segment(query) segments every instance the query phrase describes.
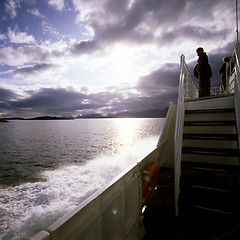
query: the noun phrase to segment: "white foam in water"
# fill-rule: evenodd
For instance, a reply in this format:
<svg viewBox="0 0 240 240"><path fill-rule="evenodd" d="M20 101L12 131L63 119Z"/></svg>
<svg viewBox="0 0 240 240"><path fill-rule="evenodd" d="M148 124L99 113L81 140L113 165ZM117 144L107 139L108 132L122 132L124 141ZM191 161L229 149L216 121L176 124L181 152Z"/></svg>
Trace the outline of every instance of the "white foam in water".
<svg viewBox="0 0 240 240"><path fill-rule="evenodd" d="M28 239L38 232L46 228L59 218L71 210L81 202L103 186L131 164L141 160L155 148L158 137L152 137L143 140L131 147L125 147L123 146L119 154L108 156L101 156L94 159L81 166L68 166L52 171L42 172L43 178L47 181L31 183L26 183L19 186L0 189L0 239Z"/></svg>

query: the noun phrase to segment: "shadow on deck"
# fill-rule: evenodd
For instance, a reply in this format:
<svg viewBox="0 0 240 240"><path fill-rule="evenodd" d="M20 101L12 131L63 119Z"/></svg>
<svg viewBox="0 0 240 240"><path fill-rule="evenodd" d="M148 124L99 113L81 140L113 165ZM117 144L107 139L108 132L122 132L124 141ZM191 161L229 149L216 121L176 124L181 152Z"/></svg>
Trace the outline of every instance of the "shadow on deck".
<svg viewBox="0 0 240 240"><path fill-rule="evenodd" d="M230 240L240 239L240 220L239 216L228 216L205 211L200 209L196 209L186 213L186 212L179 217L175 217L174 202L174 196L173 171L170 169L161 169L158 180L158 185L149 200L148 205L144 213L144 224L146 232L144 240L155 240L159 239L164 240L176 239L193 240L206 240L210 239L219 240Z"/></svg>

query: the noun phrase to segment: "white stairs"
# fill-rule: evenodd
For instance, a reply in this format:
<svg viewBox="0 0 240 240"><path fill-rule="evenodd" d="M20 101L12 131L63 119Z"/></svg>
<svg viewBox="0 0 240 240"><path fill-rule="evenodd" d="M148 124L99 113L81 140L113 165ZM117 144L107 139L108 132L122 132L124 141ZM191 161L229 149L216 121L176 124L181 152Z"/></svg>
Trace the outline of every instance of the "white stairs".
<svg viewBox="0 0 240 240"><path fill-rule="evenodd" d="M217 218L220 216L240 216L240 176L239 153L239 147L235 116L234 102L233 95L214 98L200 99L196 101L190 101L185 103L185 112L183 134L182 159L181 164L180 190L179 201L179 214L184 216L189 215L196 217L200 213L209 214Z"/></svg>

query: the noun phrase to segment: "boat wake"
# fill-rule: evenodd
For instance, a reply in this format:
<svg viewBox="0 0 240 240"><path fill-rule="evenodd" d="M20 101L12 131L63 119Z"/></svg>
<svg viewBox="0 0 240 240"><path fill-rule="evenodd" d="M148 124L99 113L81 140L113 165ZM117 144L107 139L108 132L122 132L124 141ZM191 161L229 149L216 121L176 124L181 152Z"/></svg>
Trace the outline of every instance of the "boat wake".
<svg viewBox="0 0 240 240"><path fill-rule="evenodd" d="M4 188L0 189L0 238L4 240L13 238L16 239L28 239L38 232L46 228L59 218L71 210L96 191L101 188L130 165L141 160L150 152L155 148L158 137L152 137L146 138L137 143L133 146L123 146L118 154L114 155L102 155L81 165L64 166L58 169L49 171L45 171L41 173L42 181L38 182L25 183L19 186Z"/></svg>

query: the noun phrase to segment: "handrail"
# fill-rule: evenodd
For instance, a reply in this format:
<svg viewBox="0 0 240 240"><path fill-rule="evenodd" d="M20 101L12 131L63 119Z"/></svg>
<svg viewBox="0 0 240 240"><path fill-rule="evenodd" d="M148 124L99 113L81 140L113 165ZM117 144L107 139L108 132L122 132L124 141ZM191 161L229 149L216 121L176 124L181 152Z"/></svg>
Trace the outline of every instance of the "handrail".
<svg viewBox="0 0 240 240"><path fill-rule="evenodd" d="M226 64L226 69L229 69L229 71L226 71L226 93L230 94L234 94L235 113L237 125L238 139L239 145L240 143L240 64L239 56L240 58L240 46L238 42L235 47L232 55L230 59L229 63ZM234 67L235 68L231 69L232 65L233 62L234 63Z"/></svg>
<svg viewBox="0 0 240 240"><path fill-rule="evenodd" d="M231 59L235 59L236 63L235 66L234 79L233 77L234 85L233 87L234 91L234 95L235 113L237 125L238 138L238 142L240 145L240 46L238 42L235 47L234 52ZM239 146L239 150L240 152L240 148Z"/></svg>
<svg viewBox="0 0 240 240"><path fill-rule="evenodd" d="M195 88L188 69L185 62L185 58L184 55L181 55L180 62L180 77L179 84L178 101L177 112L175 129L174 144L174 168L175 190L175 213L177 217L178 215L178 199L179 193L180 171L181 163L182 147L182 136L183 134L184 116L185 109L184 104L184 99L187 98L192 98L196 96L197 92L196 86ZM194 91L191 90L193 89Z"/></svg>
<svg viewBox="0 0 240 240"><path fill-rule="evenodd" d="M184 86L183 85L184 91L184 99L190 99L197 98L198 96L198 90L193 81L189 70L185 61L185 56L183 55L181 55L181 69L182 73L184 76L183 82Z"/></svg>

